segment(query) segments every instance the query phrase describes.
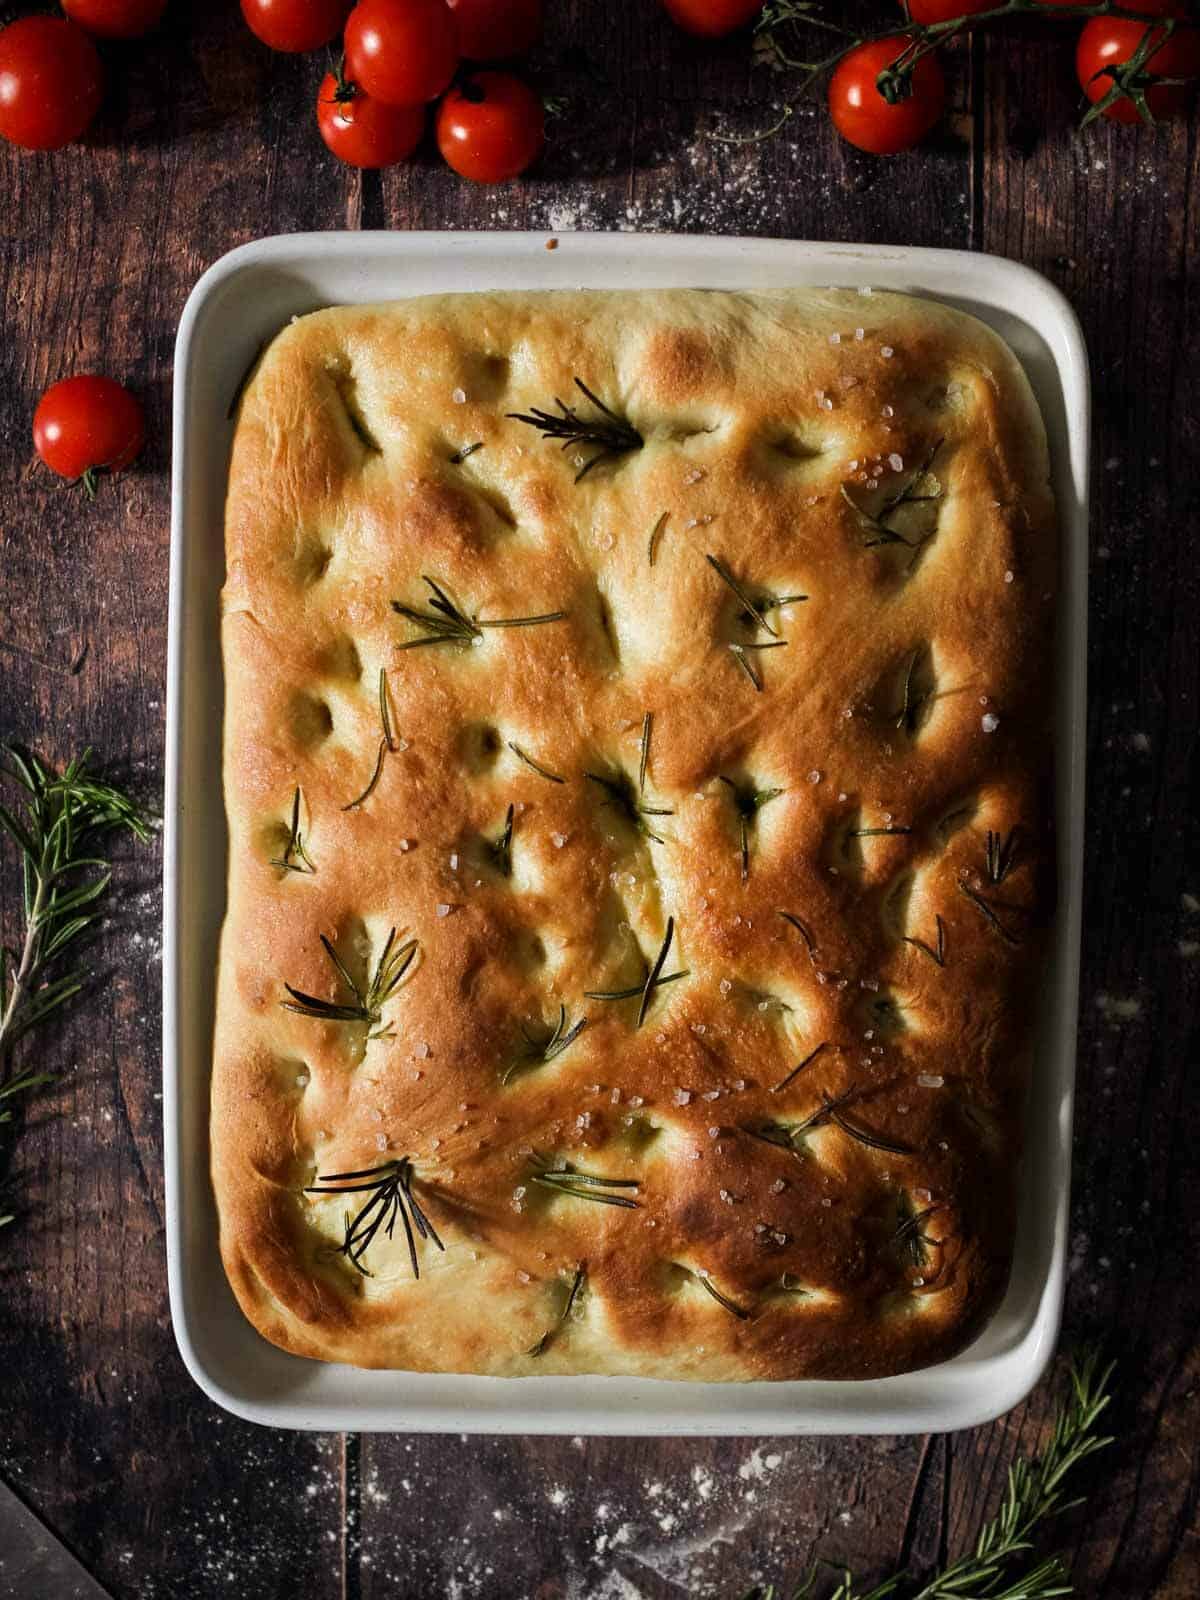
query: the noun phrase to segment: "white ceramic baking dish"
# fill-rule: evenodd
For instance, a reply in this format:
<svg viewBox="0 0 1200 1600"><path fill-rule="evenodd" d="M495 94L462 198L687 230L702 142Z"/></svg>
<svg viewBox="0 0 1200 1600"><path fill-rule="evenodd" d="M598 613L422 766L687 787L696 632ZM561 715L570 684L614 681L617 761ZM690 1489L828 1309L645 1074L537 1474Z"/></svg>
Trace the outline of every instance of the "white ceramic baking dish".
<svg viewBox="0 0 1200 1600"><path fill-rule="evenodd" d="M220 1406L263 1424L311 1429L603 1434L743 1435L948 1430L988 1421L1022 1400L1044 1371L1056 1343L1064 1283L1081 912L1086 662L1086 558L1089 408L1087 361L1079 324L1063 296L1039 274L1000 258L962 252L711 237L566 234L551 251L544 234L324 233L271 238L234 250L204 274L189 299L179 327L175 367L164 903L164 1103L168 1261L171 1310L180 1351L195 1380ZM267 1344L242 1317L222 1273L208 1169L208 1096L217 940L225 902L226 835L220 783L223 686L217 626L231 397L256 349L293 315L327 304L378 300L436 291L505 288L701 286L752 289L794 285L876 286L930 296L964 308L997 328L1029 372L1047 422L1062 528L1063 576L1057 673L1059 901L1052 968L1042 1015L1014 1268L1008 1293L991 1324L970 1348L948 1363L906 1376L860 1382L704 1385L611 1378L498 1379L367 1371L294 1359Z"/></svg>

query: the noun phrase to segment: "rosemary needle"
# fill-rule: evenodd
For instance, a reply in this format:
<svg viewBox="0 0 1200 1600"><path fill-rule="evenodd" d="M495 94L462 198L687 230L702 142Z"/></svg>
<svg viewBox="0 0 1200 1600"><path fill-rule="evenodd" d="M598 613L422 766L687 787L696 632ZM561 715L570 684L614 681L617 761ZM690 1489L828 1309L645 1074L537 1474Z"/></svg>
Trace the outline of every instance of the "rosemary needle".
<svg viewBox="0 0 1200 1600"><path fill-rule="evenodd" d="M374 769L366 787L359 796L342 807L343 812L359 808L371 795L379 782L386 756L395 750L388 699L386 670L381 666L378 683L378 698L381 729L381 737Z"/></svg>

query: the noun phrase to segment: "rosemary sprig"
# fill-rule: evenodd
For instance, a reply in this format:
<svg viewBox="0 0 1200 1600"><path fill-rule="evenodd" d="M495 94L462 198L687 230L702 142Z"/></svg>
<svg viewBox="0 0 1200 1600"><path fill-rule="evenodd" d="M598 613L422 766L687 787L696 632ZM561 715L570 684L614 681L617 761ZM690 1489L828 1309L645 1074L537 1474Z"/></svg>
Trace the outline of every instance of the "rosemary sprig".
<svg viewBox="0 0 1200 1600"><path fill-rule="evenodd" d="M82 990L88 977L81 967L63 967L64 958L96 924L111 875L105 858L99 853L107 837L125 830L144 843L151 831L132 799L116 787L92 775L89 750L56 774L32 754L10 745L2 747L6 762L0 766L0 776L21 791L19 810L0 802L0 836L8 835L20 853L23 885L23 934L19 949L0 949L0 1124L12 1123L16 1101L52 1081L50 1074L16 1066L15 1053L21 1039Z"/></svg>
<svg viewBox="0 0 1200 1600"><path fill-rule="evenodd" d="M758 790L752 786L723 775L718 775L718 779L729 788L736 809L739 825L741 880L745 884L749 875L749 842L750 829L755 825L758 813L764 806L784 792L781 788Z"/></svg>
<svg viewBox="0 0 1200 1600"><path fill-rule="evenodd" d="M715 1301L738 1320L746 1321L751 1320L752 1313L722 1292L713 1284L710 1274L705 1270L698 1270L692 1274L695 1279Z"/></svg>
<svg viewBox="0 0 1200 1600"><path fill-rule="evenodd" d="M653 807L643 804L640 791L622 768L615 768L607 775L586 770L584 777L603 790L608 798L607 803L614 807L634 829L653 842L663 844L665 839L653 830L645 819L649 817L672 816L676 814L672 808ZM648 748L648 731L644 722L643 731L642 771L643 777Z"/></svg>
<svg viewBox="0 0 1200 1600"><path fill-rule="evenodd" d="M904 942L913 946L923 953L939 967L944 968L946 964L946 949L945 926L941 916L936 914L937 941L936 947L932 947L926 942L915 936L904 936Z"/></svg>
<svg viewBox="0 0 1200 1600"><path fill-rule="evenodd" d="M271 858L268 864L284 870L307 874L315 874L317 870L307 851L300 825L301 789L297 786L294 793L289 838L281 854L275 858Z"/></svg>
<svg viewBox="0 0 1200 1600"><path fill-rule="evenodd" d="M402 981L416 956L419 946L415 937L396 947L396 930L394 926L390 931L370 979L365 988L352 975L328 938L322 933L320 940L328 958L342 981L354 996L353 1004L333 1002L309 995L285 983L284 987L292 999L279 1002L284 1009L319 1020L368 1024L368 1040L390 1038L393 1034L393 1027L381 1028L382 1008Z"/></svg>
<svg viewBox="0 0 1200 1600"><path fill-rule="evenodd" d="M1017 1460L1009 1469L1004 1499L998 1515L984 1523L971 1550L921 1583L902 1571L867 1591L859 1587L851 1572L839 1563L821 1562L806 1575L798 1589L786 1591L791 1600L815 1600L822 1567L837 1575L836 1587L826 1593L825 1600L935 1600L1046 1600L1073 1593L1065 1560L1057 1555L1027 1565L1038 1527L1082 1502L1066 1498L1068 1482L1086 1461L1113 1442L1099 1432L1099 1423L1111 1399L1112 1362L1102 1366L1096 1352L1088 1350L1069 1362L1069 1390L1057 1409L1047 1443L1034 1458ZM758 1584L745 1593L742 1600L784 1600L776 1586Z"/></svg>
<svg viewBox="0 0 1200 1600"><path fill-rule="evenodd" d="M532 1181L557 1193L575 1198L618 1207L634 1209L638 1208L638 1202L625 1195L609 1192L614 1190L637 1189L641 1186L639 1180L610 1178L581 1171L566 1163L558 1167L551 1167L542 1159L532 1172Z"/></svg>
<svg viewBox="0 0 1200 1600"><path fill-rule="evenodd" d="M540 1357L559 1334L569 1318L579 1295L583 1288L587 1275L585 1266L580 1264L575 1273L564 1305L556 1320L531 1349L526 1352L531 1359Z"/></svg>
<svg viewBox="0 0 1200 1600"><path fill-rule="evenodd" d="M386 670L381 667L379 672L378 689L378 700L381 728L381 735L375 767L366 787L359 796L342 807L343 812L359 808L373 792L379 781L386 756L395 750L395 746L388 699Z"/></svg>
<svg viewBox="0 0 1200 1600"><path fill-rule="evenodd" d="M536 1038L521 1024L521 1032L528 1048L502 1073L501 1083L506 1086L512 1078L527 1068L548 1063L563 1053L580 1035L587 1025L587 1018L581 1018L568 1028L566 1007L560 1003L558 1020L552 1030L542 1038Z"/></svg>
<svg viewBox="0 0 1200 1600"><path fill-rule="evenodd" d="M942 489L935 478L936 492L921 494L915 492L930 472L933 463L944 442L943 438L938 439L922 463L907 479L898 491L886 499L878 512L873 515L856 501L844 483L840 487L842 496L860 519L868 536L864 540L864 547L868 549L898 543L915 552L932 536L928 534L923 538L912 540L906 538L891 525L890 519L903 505L937 502L942 496Z"/></svg>
<svg viewBox="0 0 1200 1600"><path fill-rule="evenodd" d="M640 997L636 1027L640 1028L644 1021L655 990L664 985L690 976L689 970L680 970L664 976L662 972L672 943L674 931L674 916L668 918L664 939L653 964L649 969L643 984L617 991L586 991L584 997L602 1001L617 1002Z"/></svg>
<svg viewBox="0 0 1200 1600"><path fill-rule="evenodd" d="M900 1222L892 1236L892 1243L903 1247L911 1266L918 1269L925 1264L928 1245L941 1243L922 1233L922 1227L927 1218L946 1208L940 1203L934 1203L919 1211L914 1210L906 1194L902 1192L899 1198L898 1207Z"/></svg>
<svg viewBox="0 0 1200 1600"><path fill-rule="evenodd" d="M773 1086L771 1093L780 1093L788 1087L802 1071L810 1065L826 1050L830 1048L829 1042L821 1042L803 1059L777 1084Z"/></svg>
<svg viewBox="0 0 1200 1600"><path fill-rule="evenodd" d="M488 853L497 872L504 877L511 877L512 865L512 855L511 850L514 827L515 806L510 803L507 809L504 829L498 838L488 843Z"/></svg>
<svg viewBox="0 0 1200 1600"><path fill-rule="evenodd" d="M306 1193L324 1196L349 1193L369 1193L371 1197L353 1217L346 1215L345 1238L335 1252L344 1255L362 1276L373 1276L363 1264L364 1255L382 1228L387 1238L391 1240L397 1218L403 1223L414 1279L421 1277L415 1241L429 1239L444 1253L445 1246L412 1191L414 1173L411 1160L405 1156L372 1168L317 1177L316 1185L306 1188Z"/></svg>
<svg viewBox="0 0 1200 1600"><path fill-rule="evenodd" d="M526 765L537 774L546 780L559 785L566 784L564 778L551 772L537 761L515 742L510 740L507 744L509 749Z"/></svg>
<svg viewBox="0 0 1200 1600"><path fill-rule="evenodd" d="M1006 836L997 831L988 830L986 838L986 871L989 882L996 885L1001 884L1013 868L1016 858L1020 833L1019 826L1014 826Z"/></svg>
<svg viewBox="0 0 1200 1600"><path fill-rule="evenodd" d="M473 645L482 640L485 629L536 626L563 620L568 615L565 611L503 619L485 619L469 614L453 600L444 587L424 573L422 577L432 596L425 609L399 601L391 601L392 609L411 623L425 630L420 636L399 643L398 649L410 649L433 645L448 644L458 646Z"/></svg>
<svg viewBox="0 0 1200 1600"><path fill-rule="evenodd" d="M593 448L596 453L579 468L574 481L578 484L601 461L641 449L645 441L640 432L596 396L579 378L575 377L574 384L601 415L588 421L579 417L574 407L568 407L556 396L554 401L560 415L535 407L528 413L508 413L508 417L535 428L547 439L562 440L563 452L574 446Z"/></svg>

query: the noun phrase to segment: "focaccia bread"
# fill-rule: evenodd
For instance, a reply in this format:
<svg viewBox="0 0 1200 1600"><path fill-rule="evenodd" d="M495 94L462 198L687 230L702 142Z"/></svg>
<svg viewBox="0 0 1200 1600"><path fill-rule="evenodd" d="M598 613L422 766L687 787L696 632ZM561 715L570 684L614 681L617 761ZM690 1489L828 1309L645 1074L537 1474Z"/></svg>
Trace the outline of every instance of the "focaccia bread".
<svg viewBox="0 0 1200 1600"><path fill-rule="evenodd" d="M945 1359L973 1337L999 1302L1009 1270L1037 988L1051 906L1050 683L1056 544L1043 423L1018 361L983 325L947 307L889 293L699 292L469 294L325 311L297 320L271 343L240 402L227 508L225 780L231 859L216 1022L211 1149L225 1267L245 1314L271 1342L308 1357L382 1367L514 1375L597 1373L710 1380L880 1376Z"/></svg>

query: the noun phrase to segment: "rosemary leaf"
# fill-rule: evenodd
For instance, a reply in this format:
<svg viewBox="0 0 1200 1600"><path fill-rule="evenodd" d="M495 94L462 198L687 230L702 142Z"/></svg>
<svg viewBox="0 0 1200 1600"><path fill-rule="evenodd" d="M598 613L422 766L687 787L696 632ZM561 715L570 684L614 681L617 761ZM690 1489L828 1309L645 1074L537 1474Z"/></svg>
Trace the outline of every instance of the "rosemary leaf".
<svg viewBox="0 0 1200 1600"><path fill-rule="evenodd" d="M554 1168L539 1162L532 1174L532 1181L557 1193L574 1198L618 1207L636 1209L639 1202L624 1195L614 1194L611 1190L630 1189L637 1190L640 1186L639 1180L610 1178L581 1171L566 1164Z"/></svg>
<svg viewBox="0 0 1200 1600"><path fill-rule="evenodd" d="M1020 945L1021 940L1004 927L994 909L984 897L960 879L956 881L959 889L979 911L996 934L1005 942L1011 946L1016 947Z"/></svg>
<svg viewBox="0 0 1200 1600"><path fill-rule="evenodd" d="M946 950L945 925L941 916L937 914L936 918L937 938L936 947L932 947L926 942L915 936L904 936L904 941L921 951L939 967L944 968L946 964Z"/></svg>
<svg viewBox="0 0 1200 1600"><path fill-rule="evenodd" d="M771 1093L779 1093L788 1088L798 1075L830 1047L829 1042L821 1042L802 1060L777 1084L772 1088Z"/></svg>
<svg viewBox="0 0 1200 1600"><path fill-rule="evenodd" d="M710 1296L728 1312L738 1319L744 1321L751 1320L752 1313L717 1289L706 1271L699 1271L693 1274L695 1278Z"/></svg>
<svg viewBox="0 0 1200 1600"><path fill-rule="evenodd" d="M569 1318L586 1279L586 1266L580 1265L576 1271L564 1306L555 1322L527 1353L532 1358L539 1358L559 1334Z"/></svg>
<svg viewBox="0 0 1200 1600"><path fill-rule="evenodd" d="M566 782L564 778L551 772L539 763L515 742L507 741L508 747L523 763L540 776L550 782L561 785Z"/></svg>
<svg viewBox="0 0 1200 1600"><path fill-rule="evenodd" d="M647 553L649 566L653 567L658 543L670 515L669 511L664 511L657 520L649 537Z"/></svg>

